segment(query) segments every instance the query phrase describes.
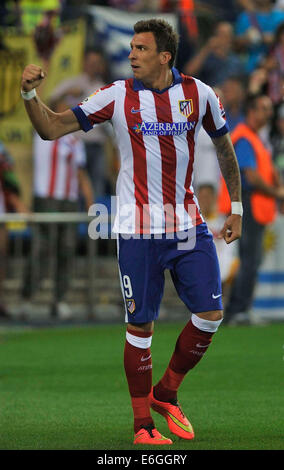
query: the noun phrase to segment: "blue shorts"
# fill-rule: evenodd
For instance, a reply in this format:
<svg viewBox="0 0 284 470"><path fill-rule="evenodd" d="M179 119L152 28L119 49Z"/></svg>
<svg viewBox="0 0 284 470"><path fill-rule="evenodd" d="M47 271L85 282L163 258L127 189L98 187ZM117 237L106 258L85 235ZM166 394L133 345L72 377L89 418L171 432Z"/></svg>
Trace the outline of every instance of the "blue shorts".
<svg viewBox="0 0 284 470"><path fill-rule="evenodd" d="M180 298L192 313L197 313L218 310L222 310L222 294L219 264L212 235L208 232L207 225L203 223L198 226L188 230L187 236L195 241L190 247L183 245L181 250L180 240L176 234L172 234L172 239L166 238L166 234L162 234L160 240L151 235L148 239L134 238L125 239L123 235L118 235L118 258L121 286L125 303L126 315L126 321L133 323L146 323L157 319L164 289L164 269L169 269L177 292Z"/></svg>

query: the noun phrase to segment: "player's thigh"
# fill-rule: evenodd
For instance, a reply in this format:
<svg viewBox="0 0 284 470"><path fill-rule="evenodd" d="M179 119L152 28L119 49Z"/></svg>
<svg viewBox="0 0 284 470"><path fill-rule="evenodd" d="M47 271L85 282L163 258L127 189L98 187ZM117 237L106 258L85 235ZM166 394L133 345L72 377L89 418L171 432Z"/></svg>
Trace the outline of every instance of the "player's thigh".
<svg viewBox="0 0 284 470"><path fill-rule="evenodd" d="M211 234L204 234L197 236L195 248L186 252L178 258L171 272L173 281L179 296L192 313L198 313L222 310L222 288L219 264L215 246Z"/></svg>
<svg viewBox="0 0 284 470"><path fill-rule="evenodd" d="M127 316L126 320L130 323L134 324L139 324L151 322L158 318L159 310L164 288L164 275L163 270L158 263L157 258L154 254L153 245L151 240L137 239L132 238L126 239L120 235L117 242L117 251L121 286L124 299L126 312Z"/></svg>

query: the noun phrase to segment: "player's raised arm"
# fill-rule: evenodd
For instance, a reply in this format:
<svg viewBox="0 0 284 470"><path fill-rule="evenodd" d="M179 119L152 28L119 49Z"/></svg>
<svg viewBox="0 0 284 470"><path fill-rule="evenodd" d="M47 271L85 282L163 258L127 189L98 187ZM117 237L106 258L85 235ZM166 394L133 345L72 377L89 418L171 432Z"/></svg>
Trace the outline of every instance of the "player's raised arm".
<svg viewBox="0 0 284 470"><path fill-rule="evenodd" d="M30 64L24 68L22 76L21 89L21 93L24 100L26 110L31 121L35 129L43 140L54 140L62 136L76 131L80 129L79 123L73 112L70 109L62 113L56 113L49 109L40 99L37 95L35 90L42 82L46 76L45 72L38 65Z"/></svg>
<svg viewBox="0 0 284 470"><path fill-rule="evenodd" d="M219 137L211 138L215 146L218 160L221 171L227 186L231 201L232 208L232 212L226 221L220 235L223 237L227 244L241 237L242 221L241 188L240 172L232 141L228 132L224 135Z"/></svg>

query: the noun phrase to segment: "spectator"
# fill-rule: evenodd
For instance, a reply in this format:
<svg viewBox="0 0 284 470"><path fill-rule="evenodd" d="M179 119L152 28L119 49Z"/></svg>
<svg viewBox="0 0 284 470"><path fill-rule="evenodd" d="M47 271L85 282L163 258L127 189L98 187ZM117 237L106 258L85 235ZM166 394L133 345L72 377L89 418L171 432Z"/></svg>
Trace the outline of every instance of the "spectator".
<svg viewBox="0 0 284 470"><path fill-rule="evenodd" d="M248 81L247 94L250 95L267 94L267 90L268 76L267 70L263 67L258 67L252 72Z"/></svg>
<svg viewBox="0 0 284 470"><path fill-rule="evenodd" d="M13 167L13 160L0 140L0 214L4 214L9 211L23 212L27 212L27 208L20 198L20 194L19 185ZM3 293L3 284L5 277L5 272L7 253L7 248L8 236L5 224L0 224L0 320L11 318L4 304Z"/></svg>
<svg viewBox="0 0 284 470"><path fill-rule="evenodd" d="M226 79L221 88L222 94L222 101L226 110L226 119L228 126L231 132L235 128L238 123L243 122L244 118L244 110L243 110L245 99L245 87L244 80L239 77L233 76Z"/></svg>
<svg viewBox="0 0 284 470"><path fill-rule="evenodd" d="M198 192L198 188L204 185L210 185L217 190L219 186L220 178L220 168L218 162L216 153L216 149L211 139L208 134L203 127L201 127L198 136L196 143L196 147L195 156L193 167L194 175L193 185L196 192ZM214 88L214 92L221 98L221 102L223 103L223 97L221 89Z"/></svg>
<svg viewBox="0 0 284 470"><path fill-rule="evenodd" d="M283 185L284 181L284 103L281 103L276 110L276 113L274 125L272 129L272 138L273 160L276 168L279 173L280 180ZM279 204L279 209L282 215L284 213L284 204L283 202Z"/></svg>
<svg viewBox="0 0 284 470"><path fill-rule="evenodd" d="M47 12L53 12L57 14L56 21L56 25L59 26L59 15L61 8L61 0L20 0L20 4L22 25L23 28L26 33L30 33L34 32L35 28L40 24L44 17Z"/></svg>
<svg viewBox="0 0 284 470"><path fill-rule="evenodd" d="M284 21L284 12L273 9L274 4L273 0L253 0L254 7L254 11L244 11L239 16L236 23L236 27L237 43L241 50L247 53L246 68L246 72L249 74L258 66L268 51L273 42L273 36L279 24Z"/></svg>
<svg viewBox="0 0 284 470"><path fill-rule="evenodd" d="M219 20L226 21L234 23L240 10L240 6L238 5L241 1L231 0L204 0L196 2L196 8L198 12L206 12L209 16L209 14Z"/></svg>
<svg viewBox="0 0 284 470"><path fill-rule="evenodd" d="M284 95L283 91L284 83L284 23L281 23L278 27L275 36L275 40L272 49L264 61L264 66L267 71L268 89L268 93L273 103L276 104L280 103L283 99Z"/></svg>
<svg viewBox="0 0 284 470"><path fill-rule="evenodd" d="M270 152L264 145L259 137L258 132L270 120L272 105L271 100L266 95L257 95L247 100L246 107L246 121L237 125L231 136L234 143L242 178L243 224L243 232L239 244L240 268L233 284L228 303L225 310L225 323L233 324L244 322L248 323L256 321L250 312L256 279L262 256L262 245L265 226L274 220L276 213L276 199L284 200L284 186L280 186L273 166ZM225 213L228 209L226 205L225 186L223 183L220 200L220 210Z"/></svg>
<svg viewBox="0 0 284 470"><path fill-rule="evenodd" d="M247 91L248 95L252 96L261 95L259 94L267 95L268 87L268 73L265 67L259 67L254 70L249 79L248 84ZM272 151L270 135L271 131L271 122L273 115L273 109L270 105L270 114L264 126L258 131L258 135L262 141L264 145L268 148L270 152Z"/></svg>
<svg viewBox="0 0 284 470"><path fill-rule="evenodd" d="M86 158L83 144L76 135L70 134L54 141L44 141L35 133L34 142L34 178L33 193L34 199L33 208L35 212L74 212L78 211L79 188L83 194L87 209L93 202L93 195L90 183L85 170ZM75 225L57 224L57 239L52 250L57 259L54 283L55 289L55 298L50 312L52 316L57 316L64 319L71 317L71 310L66 301L66 296L69 280L69 261L74 249L76 240ZM32 283L32 269L31 260L28 261L26 269L22 294L24 300L21 311L26 314L33 310L30 300L38 285ZM36 259L41 259L42 252L46 256L49 232L46 224L41 224L39 228L39 243L35 239L36 247ZM62 112L67 108L65 102L59 100L51 106L55 112ZM44 267L40 265L41 277L42 277Z"/></svg>
<svg viewBox="0 0 284 470"><path fill-rule="evenodd" d="M196 147L194 163L193 170L194 174L194 178L193 185L196 192L198 191L198 188L204 184L209 184L216 189L218 188L220 179L220 171L216 154L216 149L211 139L205 130L201 126L196 143Z"/></svg>
<svg viewBox="0 0 284 470"><path fill-rule="evenodd" d="M237 75L243 75L244 69L241 61L237 55L232 51L233 39L233 29L230 23L224 22L219 22L216 27L214 34L193 58L185 65L184 70L185 74L189 75L196 76L201 80L205 80L208 85L213 86L219 86L229 77Z"/></svg>
<svg viewBox="0 0 284 470"><path fill-rule="evenodd" d="M42 21L37 25L34 31L34 41L38 55L43 60L44 66L47 70L52 55L59 41L61 34L59 28L54 27L54 21L58 16L58 12L50 10L44 13Z"/></svg>
<svg viewBox="0 0 284 470"><path fill-rule="evenodd" d="M103 55L100 51L93 49L88 49L85 53L84 59L83 72L79 75L61 82L51 95L52 100L64 99L69 107L74 107L87 96L92 94L98 89L104 86L105 82L107 69L105 60ZM93 133L85 133L81 130L80 135L85 145L87 160L87 170L91 180L94 194L97 198L105 195L107 191L106 187L107 177L107 159L105 155L105 148L109 133L109 124L97 126Z"/></svg>
<svg viewBox="0 0 284 470"><path fill-rule="evenodd" d="M192 0L160 0L160 8L162 12L170 12L178 15L178 29L180 37L180 43L184 46L178 48L176 60L177 67L182 70L187 62L192 58L196 51L199 33L199 27L196 16L196 11L195 2Z"/></svg>

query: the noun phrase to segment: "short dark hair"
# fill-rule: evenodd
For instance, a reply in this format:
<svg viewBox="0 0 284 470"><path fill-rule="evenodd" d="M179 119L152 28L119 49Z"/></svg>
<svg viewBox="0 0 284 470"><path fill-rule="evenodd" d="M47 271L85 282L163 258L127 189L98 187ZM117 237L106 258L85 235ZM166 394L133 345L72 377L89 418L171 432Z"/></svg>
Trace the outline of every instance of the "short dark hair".
<svg viewBox="0 0 284 470"><path fill-rule="evenodd" d="M134 26L134 32L137 34L147 32L152 32L155 38L156 43L158 52L171 52L171 57L169 64L170 68L172 68L175 62L178 47L178 43L179 39L177 34L169 23L162 19L151 19L149 20L141 20L137 22Z"/></svg>

